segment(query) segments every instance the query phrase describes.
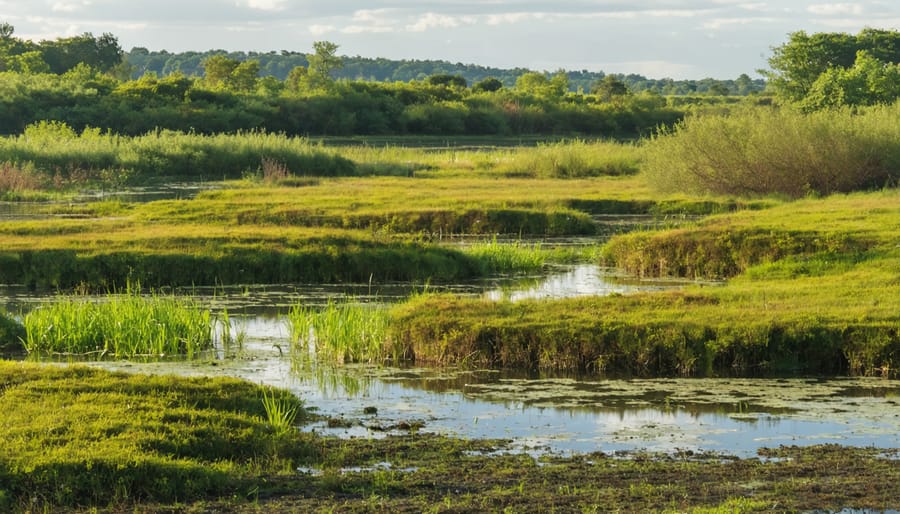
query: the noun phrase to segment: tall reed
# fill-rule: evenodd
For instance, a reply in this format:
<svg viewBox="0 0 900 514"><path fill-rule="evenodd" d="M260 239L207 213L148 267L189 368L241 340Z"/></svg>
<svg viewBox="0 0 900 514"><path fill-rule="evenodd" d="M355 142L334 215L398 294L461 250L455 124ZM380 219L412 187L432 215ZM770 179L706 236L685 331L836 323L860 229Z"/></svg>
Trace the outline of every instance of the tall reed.
<svg viewBox="0 0 900 514"><path fill-rule="evenodd" d="M123 294L109 294L102 302L83 297L65 297L52 304L41 306L26 315L24 321L26 331L25 348L30 353L114 356L120 358L140 356L184 356L191 358L214 345L210 312L201 308L190 300L153 294L148 297L141 296L138 291L130 288Z"/></svg>
<svg viewBox="0 0 900 514"><path fill-rule="evenodd" d="M386 335L389 320L387 308L381 305L363 304L347 300L339 302L331 301L322 309L297 304L293 307L287 316L293 343L299 354L313 348L316 357L328 361L340 363L366 362L371 363L395 360L397 356L392 354Z"/></svg>
<svg viewBox="0 0 900 514"><path fill-rule="evenodd" d="M540 270L544 265L547 252L543 251L540 244L528 244L520 242L510 243L499 243L495 238L489 241L473 244L466 249L465 253L475 258L481 265L485 274L497 273L524 272Z"/></svg>

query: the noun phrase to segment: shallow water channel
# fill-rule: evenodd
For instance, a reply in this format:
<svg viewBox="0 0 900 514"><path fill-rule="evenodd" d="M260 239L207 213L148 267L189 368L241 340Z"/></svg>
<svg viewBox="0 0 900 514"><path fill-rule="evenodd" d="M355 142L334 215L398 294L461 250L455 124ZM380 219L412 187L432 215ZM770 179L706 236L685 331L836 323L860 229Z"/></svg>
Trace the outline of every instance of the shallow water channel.
<svg viewBox="0 0 900 514"><path fill-rule="evenodd" d="M246 335L243 345L194 362L98 362L91 365L134 372L238 377L290 389L328 419L306 429L342 437L375 437L412 430L465 437L511 439L515 448L535 453L646 451L657 452L715 452L744 457L754 455L759 447L829 443L886 448L900 448L900 381L856 378L702 379L623 379L530 374L475 370L320 365L310 358L292 358L287 326L281 315L294 303L322 304L333 298L350 295L361 301L390 301L407 296L416 285L344 285L326 286L262 286L192 290L188 292L217 312L227 309L236 330ZM591 294L629 293L638 290L680 286L676 283L651 283L613 275L592 265L553 269L549 275L428 287L493 298L554 298ZM54 300L52 296L35 296L15 288L0 289L0 305L12 312L23 312L40 303Z"/></svg>

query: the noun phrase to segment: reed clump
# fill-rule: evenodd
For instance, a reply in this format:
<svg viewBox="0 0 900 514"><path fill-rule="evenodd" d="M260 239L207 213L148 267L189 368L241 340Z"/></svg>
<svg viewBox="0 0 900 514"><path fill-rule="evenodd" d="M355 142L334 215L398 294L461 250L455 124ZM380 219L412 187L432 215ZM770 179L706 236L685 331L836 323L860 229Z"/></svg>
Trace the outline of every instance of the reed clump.
<svg viewBox="0 0 900 514"><path fill-rule="evenodd" d="M101 301L94 301L90 298L63 297L51 304L44 305L28 313L24 320L25 331L24 346L28 353L106 356L121 358L141 356L181 356L192 358L213 347L211 313L188 299L154 293L147 297L141 296L137 289L130 289L122 294L110 294Z"/></svg>
<svg viewBox="0 0 900 514"><path fill-rule="evenodd" d="M293 307L287 316L294 348L298 355L304 355L311 351L315 357L329 362L342 363L382 363L388 361L396 361L398 357L393 350L387 339L389 319L387 309L384 305L359 303L348 299L343 301L331 301L323 308L299 305Z"/></svg>
<svg viewBox="0 0 900 514"><path fill-rule="evenodd" d="M88 128L79 133L60 122L41 122L28 126L22 135L0 138L0 161L30 169L45 177L66 180L75 177L87 177L100 182L122 182L141 183L173 177L207 180L235 179L247 174L270 171L275 163L292 175L313 176L345 176L358 174L353 162L324 147L305 138L256 131L209 135L159 130L135 137L123 136Z"/></svg>

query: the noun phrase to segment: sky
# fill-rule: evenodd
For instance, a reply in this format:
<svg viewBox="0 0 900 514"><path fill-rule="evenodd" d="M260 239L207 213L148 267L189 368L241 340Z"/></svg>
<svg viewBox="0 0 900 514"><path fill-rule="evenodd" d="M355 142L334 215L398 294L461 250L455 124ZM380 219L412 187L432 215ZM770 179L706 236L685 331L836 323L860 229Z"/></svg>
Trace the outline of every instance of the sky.
<svg viewBox="0 0 900 514"><path fill-rule="evenodd" d="M223 50L312 52L313 41L327 40L339 45L338 55L403 59L431 59L504 68L522 67L537 71L580 70L641 74L650 78L697 79L709 77L720 79L735 78L744 72L757 79L756 69L766 68L772 47L783 44L791 31L856 33L865 27L900 30L900 0L870 0L832 3L810 0L431 0L0 0L0 21L15 25L16 36L37 41L81 34L112 32L126 51L137 46L152 50L185 51Z"/></svg>

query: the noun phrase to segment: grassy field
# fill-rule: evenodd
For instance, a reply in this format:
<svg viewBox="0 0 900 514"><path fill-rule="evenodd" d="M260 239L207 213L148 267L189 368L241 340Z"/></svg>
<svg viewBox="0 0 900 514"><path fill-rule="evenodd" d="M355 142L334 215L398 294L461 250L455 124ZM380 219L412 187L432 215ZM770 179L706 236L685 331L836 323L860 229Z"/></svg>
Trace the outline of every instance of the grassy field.
<svg viewBox="0 0 900 514"><path fill-rule="evenodd" d="M300 401L288 393L230 379L186 378L116 374L89 368L0 362L0 406L6 414L0 420L0 509L9 512L61 511L92 512L329 512L333 511L456 512L728 512L798 511L847 507L878 509L891 507L900 493L900 465L894 452L826 446L761 450L762 459L737 459L687 453L664 456L637 453L615 457L603 454L534 457L509 451L505 441L472 441L415 433L376 439L335 439L295 430L311 420ZM268 404L274 402L299 413L285 430ZM314 473L297 473L298 466Z"/></svg>
<svg viewBox="0 0 900 514"><path fill-rule="evenodd" d="M497 253L480 249L437 244L456 235L477 235L488 240L498 233L515 237L583 235L598 231L589 214L622 212L631 213L726 210L742 206L732 199L693 199L671 195L656 201L635 177L566 180L478 178L322 178L302 187L263 186L253 181L230 183L228 188L201 193L197 198L136 204L111 201L91 204L49 204L41 207L49 216L42 220L0 222L0 283L25 284L35 288L84 286L102 290L136 281L152 288L165 285L413 280L455 280L517 270L506 266L523 260L495 258Z"/></svg>
<svg viewBox="0 0 900 514"><path fill-rule="evenodd" d="M599 371L645 376L783 372L842 373L895 376L900 366L900 326L896 314L900 308L900 191L889 190L798 201L759 211L744 211L710 217L690 227L615 236L603 249L604 262L646 276L680 276L729 279L721 286L697 285L678 292L544 302L494 303L442 295L420 297L394 309L393 342L422 362Z"/></svg>

